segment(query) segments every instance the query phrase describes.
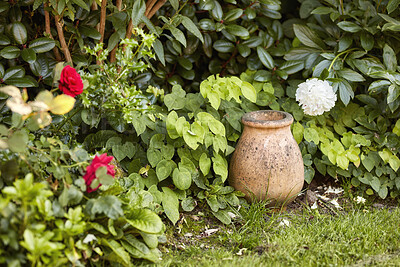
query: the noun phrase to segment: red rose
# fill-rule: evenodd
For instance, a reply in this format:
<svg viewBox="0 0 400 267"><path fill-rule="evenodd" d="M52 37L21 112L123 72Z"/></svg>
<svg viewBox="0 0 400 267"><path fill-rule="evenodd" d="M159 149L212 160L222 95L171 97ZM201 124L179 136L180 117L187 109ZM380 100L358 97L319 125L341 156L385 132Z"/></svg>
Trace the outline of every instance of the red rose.
<svg viewBox="0 0 400 267"><path fill-rule="evenodd" d="M94 158L92 162L86 169L86 173L83 177L84 180L87 188L87 192L89 193L97 190L101 185L100 183L99 186L94 189L90 188L91 183L96 179L95 171L100 167L105 166L107 167L107 174L113 176L114 178L115 173L114 166L109 164L113 159L113 157L111 156L107 156L106 152L98 157L97 154Z"/></svg>
<svg viewBox="0 0 400 267"><path fill-rule="evenodd" d="M83 84L82 80L80 76L76 71L75 69L68 65L63 68L63 69L61 73L59 84L59 89L65 94L74 97L77 95L81 94L83 91Z"/></svg>

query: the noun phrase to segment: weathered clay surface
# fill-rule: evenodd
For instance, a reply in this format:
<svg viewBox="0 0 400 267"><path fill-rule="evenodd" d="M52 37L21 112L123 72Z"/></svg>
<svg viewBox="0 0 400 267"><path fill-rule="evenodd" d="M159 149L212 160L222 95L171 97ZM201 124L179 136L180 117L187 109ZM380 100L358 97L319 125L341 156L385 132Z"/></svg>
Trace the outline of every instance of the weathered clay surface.
<svg viewBox="0 0 400 267"><path fill-rule="evenodd" d="M304 169L303 162L300 150L290 131L290 126L293 122L293 118L289 113L278 111L257 111L245 114L242 119L244 129L231 160L229 172L229 182L235 189L244 192L248 200L258 199L256 200L267 199L272 200L271 205L285 205L291 202L302 189L304 181Z"/></svg>

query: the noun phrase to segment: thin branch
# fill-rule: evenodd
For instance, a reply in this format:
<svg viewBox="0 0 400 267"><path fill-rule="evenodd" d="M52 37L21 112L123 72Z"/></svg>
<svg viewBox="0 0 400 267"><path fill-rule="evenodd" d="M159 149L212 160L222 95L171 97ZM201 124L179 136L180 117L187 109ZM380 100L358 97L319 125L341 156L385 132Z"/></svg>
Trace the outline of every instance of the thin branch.
<svg viewBox="0 0 400 267"><path fill-rule="evenodd" d="M146 3L146 7L145 16L147 17L149 13L157 1L158 0L150 0Z"/></svg>
<svg viewBox="0 0 400 267"><path fill-rule="evenodd" d="M63 30L63 26L59 15L55 15L54 17L55 19L55 23L58 35L59 40L61 45L62 50L64 54L66 61L72 63L72 60L70 52L66 43Z"/></svg>
<svg viewBox="0 0 400 267"><path fill-rule="evenodd" d="M131 18L130 21L129 21L125 37L126 39L130 39L132 35L133 26L133 22Z"/></svg>
<svg viewBox="0 0 400 267"><path fill-rule="evenodd" d="M46 1L44 4L45 26L45 31L46 33L50 38L54 40L54 39L51 33L51 28L50 24L51 24L50 20L50 16L48 10L47 11L48 4ZM57 47L54 47L53 50L55 57L57 61L61 61L62 59L62 58L59 51Z"/></svg>
<svg viewBox="0 0 400 267"><path fill-rule="evenodd" d="M110 54L110 61L111 63L115 62L116 58L116 51L118 47L118 43L113 49ZM116 2L116 6L119 12L120 10L121 12L122 6L122 0L117 0Z"/></svg>
<svg viewBox="0 0 400 267"><path fill-rule="evenodd" d="M147 16L148 19L151 19L154 14L166 3L166 0L161 0L157 2L155 6L151 9Z"/></svg>
<svg viewBox="0 0 400 267"><path fill-rule="evenodd" d="M106 10L107 0L102 0L101 5L101 10L100 21L99 32L101 36L99 43L102 43L104 40L105 25L106 21ZM101 63L98 59L97 61L97 65L101 65ZM99 55L101 52L102 51L99 51Z"/></svg>

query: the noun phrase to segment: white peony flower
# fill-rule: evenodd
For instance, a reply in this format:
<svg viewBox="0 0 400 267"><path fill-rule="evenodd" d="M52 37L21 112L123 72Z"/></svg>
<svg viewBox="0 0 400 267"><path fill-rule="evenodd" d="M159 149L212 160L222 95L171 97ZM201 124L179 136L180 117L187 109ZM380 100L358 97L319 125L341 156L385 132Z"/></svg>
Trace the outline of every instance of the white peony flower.
<svg viewBox="0 0 400 267"><path fill-rule="evenodd" d="M320 115L334 107L337 97L333 90L332 86L326 81L323 81L316 78L312 78L303 83L299 84L298 88L296 92L296 100L303 109L305 114L314 116L316 115Z"/></svg>

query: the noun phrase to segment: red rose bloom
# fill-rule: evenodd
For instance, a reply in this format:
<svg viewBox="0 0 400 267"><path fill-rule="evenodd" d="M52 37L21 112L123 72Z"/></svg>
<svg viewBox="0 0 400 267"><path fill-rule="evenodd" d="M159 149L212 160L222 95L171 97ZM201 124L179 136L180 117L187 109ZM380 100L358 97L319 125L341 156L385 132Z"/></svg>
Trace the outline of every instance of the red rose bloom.
<svg viewBox="0 0 400 267"><path fill-rule="evenodd" d="M96 174L95 176L96 171L99 167L106 166L107 168L107 174L113 176L114 178L115 173L114 166L109 164L113 159L113 157L111 156L107 156L106 152L105 154L100 155L99 157L96 155L93 160L91 164L86 168L86 173L83 177L84 180L87 188L87 192L89 193L97 190L101 185L100 183L99 186L94 189L90 188L91 183L96 179Z"/></svg>
<svg viewBox="0 0 400 267"><path fill-rule="evenodd" d="M83 84L82 80L80 76L76 71L75 69L68 65L63 68L63 69L61 73L59 84L59 89L65 94L74 97L77 95L81 94L83 91Z"/></svg>

